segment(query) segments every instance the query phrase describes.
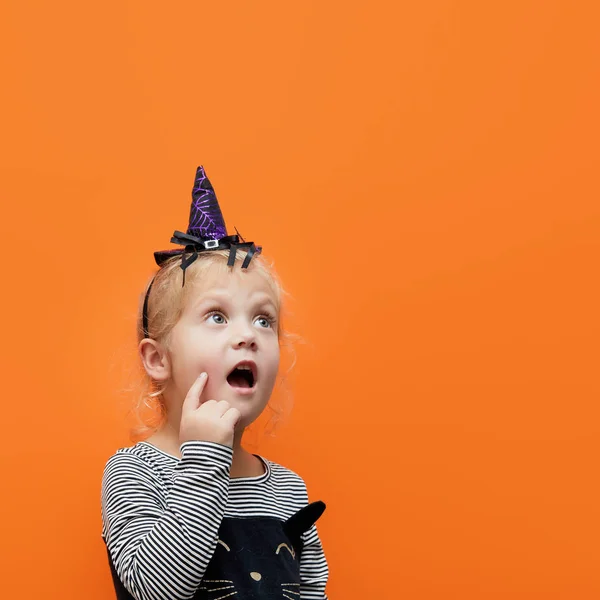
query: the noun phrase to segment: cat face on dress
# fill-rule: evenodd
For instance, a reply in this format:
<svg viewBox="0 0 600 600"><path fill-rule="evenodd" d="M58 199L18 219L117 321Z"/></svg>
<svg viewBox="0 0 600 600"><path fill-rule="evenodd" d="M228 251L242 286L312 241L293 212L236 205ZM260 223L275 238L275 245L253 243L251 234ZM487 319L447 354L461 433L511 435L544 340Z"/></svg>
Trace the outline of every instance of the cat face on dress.
<svg viewBox="0 0 600 600"><path fill-rule="evenodd" d="M217 546L199 589L196 598L204 600L300 600L299 553L285 532L280 521L273 519L224 519L219 534Z"/></svg>
<svg viewBox="0 0 600 600"><path fill-rule="evenodd" d="M272 518L224 518L221 524L217 546L195 598L203 600L300 600L300 560L303 548L302 535L308 531L324 511L325 505L320 502L311 504L297 512L285 522Z"/></svg>

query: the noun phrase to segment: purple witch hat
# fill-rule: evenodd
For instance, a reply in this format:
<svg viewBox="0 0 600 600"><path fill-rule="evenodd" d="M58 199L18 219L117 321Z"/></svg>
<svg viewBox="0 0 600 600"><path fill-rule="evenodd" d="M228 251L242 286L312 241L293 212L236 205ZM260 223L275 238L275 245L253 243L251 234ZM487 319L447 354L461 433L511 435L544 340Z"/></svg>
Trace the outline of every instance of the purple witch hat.
<svg viewBox="0 0 600 600"><path fill-rule="evenodd" d="M227 235L226 225L213 188L205 173L203 166L198 166L192 193L192 201L187 232L174 231L171 242L185 247L183 248L154 252L155 261L159 267L171 257L181 255L181 267L183 271L183 281L181 285L185 285L185 271L198 257L199 252L229 249L228 266L234 266L237 249L248 250L242 265L243 270L248 267L253 256L260 253L262 248L251 242L247 242L239 235ZM148 330L148 300L153 280L147 290L143 307L143 329L145 337L149 337Z"/></svg>

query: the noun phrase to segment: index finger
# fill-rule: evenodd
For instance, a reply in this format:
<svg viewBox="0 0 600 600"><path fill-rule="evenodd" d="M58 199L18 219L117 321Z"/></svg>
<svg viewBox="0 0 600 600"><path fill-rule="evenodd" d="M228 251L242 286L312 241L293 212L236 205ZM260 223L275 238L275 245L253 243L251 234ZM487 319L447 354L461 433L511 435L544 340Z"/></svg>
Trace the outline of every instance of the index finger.
<svg viewBox="0 0 600 600"><path fill-rule="evenodd" d="M182 405L182 414L186 412L190 412L198 408L201 395L208 379L208 373L203 372L194 382L190 388Z"/></svg>

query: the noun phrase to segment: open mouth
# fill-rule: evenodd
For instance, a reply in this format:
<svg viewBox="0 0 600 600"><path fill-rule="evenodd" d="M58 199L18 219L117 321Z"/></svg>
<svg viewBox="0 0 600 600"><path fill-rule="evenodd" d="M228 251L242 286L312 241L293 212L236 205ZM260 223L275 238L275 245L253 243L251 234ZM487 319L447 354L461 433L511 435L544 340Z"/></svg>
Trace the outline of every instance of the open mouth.
<svg viewBox="0 0 600 600"><path fill-rule="evenodd" d="M256 365L249 361L245 361L238 364L230 373L227 378L228 384L235 388L250 389L254 387L256 382Z"/></svg>

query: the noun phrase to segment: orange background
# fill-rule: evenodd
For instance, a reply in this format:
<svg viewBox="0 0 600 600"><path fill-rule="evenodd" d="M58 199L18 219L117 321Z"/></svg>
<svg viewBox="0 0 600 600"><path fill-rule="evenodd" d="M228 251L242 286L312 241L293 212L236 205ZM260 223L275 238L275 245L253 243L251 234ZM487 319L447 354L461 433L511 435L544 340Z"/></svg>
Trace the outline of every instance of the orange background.
<svg viewBox="0 0 600 600"><path fill-rule="evenodd" d="M600 424L598 367L600 222L599 182L600 12L597 2L433 0L426 2L156 2L126 1L95 3L9 0L3 4L0 37L3 49L1 193L3 418L2 463L2 597L74 599L114 597L100 529L100 479L105 462L118 446L128 445L123 380L134 367L132 347L138 295L153 268L152 250L168 247L172 229L185 229L195 166L204 164L221 201L228 224L264 246L294 299L289 326L303 337L293 378L294 411L274 437L260 440L259 452L303 474L313 499L324 498L330 506L319 526L331 568L331 599L589 599L600 597L598 446Z"/></svg>

